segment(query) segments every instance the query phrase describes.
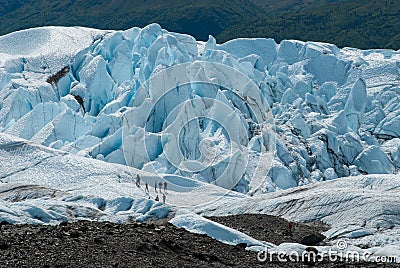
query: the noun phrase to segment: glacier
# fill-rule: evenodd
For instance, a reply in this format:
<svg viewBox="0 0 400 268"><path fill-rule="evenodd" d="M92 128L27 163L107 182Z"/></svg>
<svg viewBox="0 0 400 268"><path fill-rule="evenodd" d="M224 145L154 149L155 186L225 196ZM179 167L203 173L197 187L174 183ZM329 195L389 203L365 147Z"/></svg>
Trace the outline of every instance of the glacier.
<svg viewBox="0 0 400 268"><path fill-rule="evenodd" d="M339 239L346 239L352 244L365 247L389 247L399 242L399 224L398 197L400 158L400 51L373 49L339 48L332 44L287 40L277 43L272 39L235 39L219 45L211 35L207 42L200 42L188 35L168 32L155 23L142 28L135 27L124 31L109 31L77 27L46 27L24 30L0 37L0 192L1 199L0 219L15 223L54 224L61 221L86 219L122 222L167 217L183 207L202 215L223 215L243 213L263 213L277 215L296 221L323 221L333 228L326 234L333 243ZM158 181L166 181L170 186L166 205L154 201L133 181L137 173L151 186ZM181 224L189 229L204 228L210 223L195 225L188 220L203 222L197 215L182 214ZM260 245L243 235L224 230L239 238Z"/></svg>
<svg viewBox="0 0 400 268"><path fill-rule="evenodd" d="M394 174L400 166L396 152L383 151L385 144L399 138L397 104L399 85L399 52L386 50L360 50L349 48L340 49L330 44L286 40L278 44L271 39L236 39L220 45L212 37L204 44L187 35L167 32L155 23L142 29L134 28L124 31L101 31L92 29L47 27L21 31L1 37L0 71L1 83L0 130L45 146L109 162L127 165L147 171L180 175L215 184L244 193L263 193L354 174ZM251 163L261 160L268 165L260 174ZM212 146L214 156L206 156L202 151L209 151ZM28 40L35 40L34 47ZM260 180L256 186L253 180Z"/></svg>

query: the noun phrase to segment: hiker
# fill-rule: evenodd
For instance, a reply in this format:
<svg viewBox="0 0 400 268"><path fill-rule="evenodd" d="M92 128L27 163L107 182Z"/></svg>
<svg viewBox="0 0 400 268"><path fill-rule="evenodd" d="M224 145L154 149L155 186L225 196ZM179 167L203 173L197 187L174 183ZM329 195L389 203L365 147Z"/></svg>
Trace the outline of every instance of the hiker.
<svg viewBox="0 0 400 268"><path fill-rule="evenodd" d="M289 227L288 225L289 229L289 234L292 235L293 225L293 223L291 222L289 222Z"/></svg>
<svg viewBox="0 0 400 268"><path fill-rule="evenodd" d="M159 197L158 194L155 198L155 201L159 201Z"/></svg>
<svg viewBox="0 0 400 268"><path fill-rule="evenodd" d="M155 192L157 192L157 181L155 181L154 188Z"/></svg>
<svg viewBox="0 0 400 268"><path fill-rule="evenodd" d="M148 184L148 182L145 182L145 192L149 193Z"/></svg>
<svg viewBox="0 0 400 268"><path fill-rule="evenodd" d="M140 177L137 173L136 182L137 186L140 186Z"/></svg>
<svg viewBox="0 0 400 268"><path fill-rule="evenodd" d="M167 189L167 182L164 182L164 190L166 193Z"/></svg>
<svg viewBox="0 0 400 268"><path fill-rule="evenodd" d="M166 196L163 192L162 199L163 197L163 204L167 203L166 202Z"/></svg>
<svg viewBox="0 0 400 268"><path fill-rule="evenodd" d="M159 189L161 193L162 190L162 182L159 182Z"/></svg>

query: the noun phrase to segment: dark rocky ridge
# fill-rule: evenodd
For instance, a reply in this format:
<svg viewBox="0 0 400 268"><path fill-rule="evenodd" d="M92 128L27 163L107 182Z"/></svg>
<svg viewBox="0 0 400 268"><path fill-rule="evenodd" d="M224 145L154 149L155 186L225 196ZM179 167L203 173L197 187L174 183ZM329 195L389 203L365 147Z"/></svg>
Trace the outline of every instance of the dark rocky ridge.
<svg viewBox="0 0 400 268"><path fill-rule="evenodd" d="M274 262L262 263L257 260L257 254L246 250L239 246L229 246L204 235L194 234L177 228L166 222L139 224L140 223L120 224L82 221L74 223L64 223L57 226L9 225L2 225L0 232L0 267L312 267L397 267L388 265L384 266L363 263L357 264L330 263L326 262L317 264L295 263L280 263L275 260ZM263 222L273 224L276 219L264 215ZM231 221L230 217L223 217L217 221L227 224ZM233 217L245 223L249 215Z"/></svg>
<svg viewBox="0 0 400 268"><path fill-rule="evenodd" d="M289 229L289 222L282 218L276 216L249 214L241 214L243 215L238 215L222 217L209 217L209 219L240 231L256 239L263 241L267 241L278 245L282 243L295 243L306 244L303 240L308 236L317 236L322 238L321 232L329 230L329 226L317 222L302 224L296 223L292 223L292 233Z"/></svg>

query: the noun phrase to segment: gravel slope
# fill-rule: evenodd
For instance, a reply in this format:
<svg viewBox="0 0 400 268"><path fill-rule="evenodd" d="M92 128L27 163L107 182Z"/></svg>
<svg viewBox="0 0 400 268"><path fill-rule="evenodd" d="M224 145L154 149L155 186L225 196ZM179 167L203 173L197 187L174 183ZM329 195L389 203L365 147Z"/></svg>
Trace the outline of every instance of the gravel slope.
<svg viewBox="0 0 400 268"><path fill-rule="evenodd" d="M309 267L314 264L296 263L280 263L276 261L272 263L260 263L255 252L249 252L239 246L230 246L203 235L193 234L177 228L166 222L148 223L141 224L133 223L121 225L107 222L103 223L83 221L72 223L64 223L58 226L9 225L3 223L0 227L0 267L267 267ZM239 221L251 223L253 219L258 219L259 215L244 215L235 217L212 218L224 223ZM326 263L318 263L318 267L377 267L377 265L358 264L350 265ZM277 221L276 217L263 216L261 221L265 224L270 223L270 228L274 227L273 223ZM244 230L255 235L256 232ZM387 265L382 267L396 267ZM279 227L276 232L280 232Z"/></svg>

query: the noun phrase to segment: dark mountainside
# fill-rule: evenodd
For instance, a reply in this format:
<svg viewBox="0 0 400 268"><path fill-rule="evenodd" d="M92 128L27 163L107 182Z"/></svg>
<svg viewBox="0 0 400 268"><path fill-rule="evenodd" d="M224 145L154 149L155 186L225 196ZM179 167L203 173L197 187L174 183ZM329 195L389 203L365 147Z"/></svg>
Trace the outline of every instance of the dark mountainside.
<svg viewBox="0 0 400 268"><path fill-rule="evenodd" d="M346 46L362 48L385 48L400 49L400 1L392 0L323 0L319 1L313 0L190 0L136 0L132 1L122 0L94 0L90 1L80 0L59 1L43 0L20 0L14 1L0 0L0 34L4 34L14 31L33 27L49 25L82 26L104 29L126 29L135 26L142 27L156 21L166 30L190 34L200 40L207 40L209 34L214 35L219 43L238 37L270 37L279 42L283 39L291 39L319 41L333 43L341 47Z"/></svg>

